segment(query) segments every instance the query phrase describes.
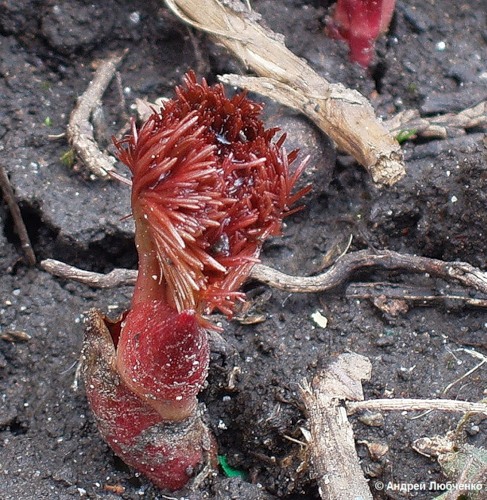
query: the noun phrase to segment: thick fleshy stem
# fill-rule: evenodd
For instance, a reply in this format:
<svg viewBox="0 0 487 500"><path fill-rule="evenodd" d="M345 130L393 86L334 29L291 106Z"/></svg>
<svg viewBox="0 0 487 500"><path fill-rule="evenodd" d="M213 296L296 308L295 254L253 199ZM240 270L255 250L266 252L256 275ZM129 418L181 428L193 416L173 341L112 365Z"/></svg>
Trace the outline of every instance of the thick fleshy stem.
<svg viewBox="0 0 487 500"><path fill-rule="evenodd" d="M101 435L119 457L146 476L159 487L173 491L183 488L203 464L215 465L216 445L213 437L201 418L200 414L195 407L191 416L181 421L172 423L161 419L160 413L127 387L123 382L116 368L116 352L121 322L109 320L96 310L91 310L88 316L82 355L82 367L87 396Z"/></svg>
<svg viewBox="0 0 487 500"><path fill-rule="evenodd" d="M123 322L117 350L117 370L127 388L137 395L158 412L164 421L182 421L193 413L197 405L197 397L206 379L209 360L209 349L206 331L198 323L194 311L186 311L178 313L161 300L135 303Z"/></svg>

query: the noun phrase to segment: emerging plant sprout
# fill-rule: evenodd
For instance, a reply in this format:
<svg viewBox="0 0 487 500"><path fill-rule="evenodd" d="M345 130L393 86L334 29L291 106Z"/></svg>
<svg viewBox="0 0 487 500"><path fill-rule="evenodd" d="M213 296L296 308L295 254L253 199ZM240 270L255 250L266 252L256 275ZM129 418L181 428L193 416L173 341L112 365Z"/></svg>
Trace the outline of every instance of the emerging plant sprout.
<svg viewBox="0 0 487 500"><path fill-rule="evenodd" d="M262 107L242 94L227 98L221 85L209 86L204 80L199 84L192 72L185 76L185 85L177 88L175 98L166 103L160 113L155 112L139 129L133 123L131 134L116 143L120 160L130 168L132 175L132 211L135 222L135 238L139 259L138 275L130 310L114 323L95 310L90 313L83 350L84 376L88 399L103 438L124 461L144 474L162 489L176 490L184 487L203 465L216 462L216 445L198 410L197 395L205 383L209 361L207 329L218 329L206 316L216 309L231 317L236 303L244 298L239 289L258 259L265 237L280 234L283 217L296 210L293 206L310 188L291 193L304 167L304 161L291 173L288 166L297 158L296 150L287 155L283 148L284 136L273 142L278 129L265 129L260 117Z"/></svg>
<svg viewBox="0 0 487 500"><path fill-rule="evenodd" d="M387 30L391 21L395 5L395 0L337 0L332 15L327 24L327 34L331 37L346 41L348 43L350 51L350 59L354 62L356 62L365 68L369 66L373 58L375 42L380 35L384 34Z"/></svg>

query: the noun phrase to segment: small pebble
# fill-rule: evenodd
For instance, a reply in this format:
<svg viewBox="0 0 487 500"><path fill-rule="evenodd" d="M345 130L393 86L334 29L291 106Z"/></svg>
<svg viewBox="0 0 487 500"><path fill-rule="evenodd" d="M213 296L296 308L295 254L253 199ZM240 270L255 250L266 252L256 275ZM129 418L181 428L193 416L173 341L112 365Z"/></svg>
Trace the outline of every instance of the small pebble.
<svg viewBox="0 0 487 500"><path fill-rule="evenodd" d="M436 50L439 51L444 51L446 48L446 43L443 41L441 41L436 43Z"/></svg>
<svg viewBox="0 0 487 500"><path fill-rule="evenodd" d="M364 424L373 427L380 427L384 425L384 417L380 412L376 412L366 411L363 414L358 417L358 420Z"/></svg>

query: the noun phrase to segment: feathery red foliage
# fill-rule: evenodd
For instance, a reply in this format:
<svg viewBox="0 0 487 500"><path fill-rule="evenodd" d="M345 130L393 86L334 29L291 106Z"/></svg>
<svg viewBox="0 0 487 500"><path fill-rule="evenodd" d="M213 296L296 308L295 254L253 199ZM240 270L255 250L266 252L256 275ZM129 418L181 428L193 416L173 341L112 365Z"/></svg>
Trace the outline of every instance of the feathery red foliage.
<svg viewBox="0 0 487 500"><path fill-rule="evenodd" d="M236 299L241 298L238 289L257 260L264 238L280 233L282 217L290 213L290 208L309 188L290 194L304 167L304 162L290 175L288 166L296 157L296 152L286 155L282 148L284 137L273 143L277 129L265 130L260 117L262 106L248 99L244 93L227 98L221 85L209 86L204 80L198 84L193 72L185 76L185 87L176 88L176 98L167 102L160 113L154 113L139 131L133 126L132 135L117 143L120 160L129 166L133 175L132 205L136 224L147 226L147 237L153 241L160 270L156 274L164 289L158 292L179 311L190 309L208 313L215 308L230 316Z"/></svg>

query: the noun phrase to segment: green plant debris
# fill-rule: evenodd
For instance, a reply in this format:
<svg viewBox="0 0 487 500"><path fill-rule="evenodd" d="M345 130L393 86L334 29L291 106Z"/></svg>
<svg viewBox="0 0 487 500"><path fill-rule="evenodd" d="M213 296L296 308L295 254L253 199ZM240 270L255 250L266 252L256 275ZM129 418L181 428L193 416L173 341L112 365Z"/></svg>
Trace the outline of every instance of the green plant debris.
<svg viewBox="0 0 487 500"><path fill-rule="evenodd" d="M235 477L239 477L243 479L245 479L247 474L243 471L234 468L229 465L226 457L222 455L218 455L218 461L225 475L230 478Z"/></svg>
<svg viewBox="0 0 487 500"><path fill-rule="evenodd" d="M74 149L70 149L64 153L60 158L60 161L66 166L70 168L74 165L75 161L75 153Z"/></svg>
<svg viewBox="0 0 487 500"><path fill-rule="evenodd" d="M53 123L51 118L49 116L45 118L43 123L44 123L45 126L50 127L51 127Z"/></svg>
<svg viewBox="0 0 487 500"><path fill-rule="evenodd" d="M47 81L43 81L40 86L43 91L50 91L52 87L51 83Z"/></svg>
<svg viewBox="0 0 487 500"><path fill-rule="evenodd" d="M416 135L417 131L417 129L404 129L406 130L401 130L396 136L396 140L401 144L412 137Z"/></svg>
<svg viewBox="0 0 487 500"><path fill-rule="evenodd" d="M418 89L418 87L416 83L409 83L407 87L408 92L412 94L417 93Z"/></svg>

